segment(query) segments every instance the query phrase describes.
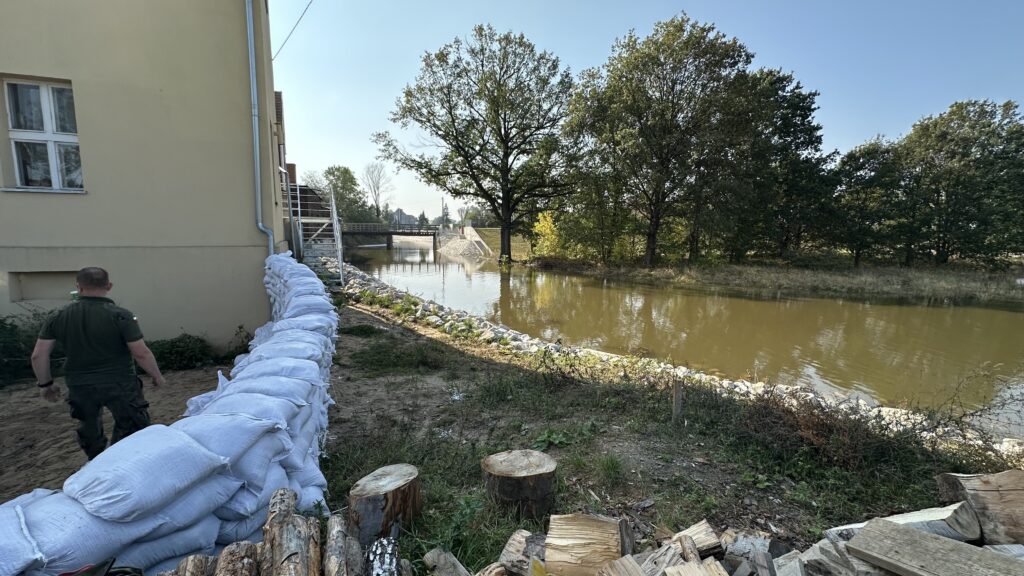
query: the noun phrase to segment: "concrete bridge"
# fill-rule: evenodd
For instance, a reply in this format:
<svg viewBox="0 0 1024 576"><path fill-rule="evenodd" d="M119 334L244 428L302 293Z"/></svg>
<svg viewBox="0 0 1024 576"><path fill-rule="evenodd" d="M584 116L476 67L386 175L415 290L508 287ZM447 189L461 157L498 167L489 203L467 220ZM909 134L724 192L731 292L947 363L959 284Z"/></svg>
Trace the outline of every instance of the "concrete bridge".
<svg viewBox="0 0 1024 576"><path fill-rule="evenodd" d="M343 223L341 227L341 236L386 236L386 245L387 249L393 248L393 236L431 236L434 251L438 249L438 235L439 226L412 224L355 223Z"/></svg>

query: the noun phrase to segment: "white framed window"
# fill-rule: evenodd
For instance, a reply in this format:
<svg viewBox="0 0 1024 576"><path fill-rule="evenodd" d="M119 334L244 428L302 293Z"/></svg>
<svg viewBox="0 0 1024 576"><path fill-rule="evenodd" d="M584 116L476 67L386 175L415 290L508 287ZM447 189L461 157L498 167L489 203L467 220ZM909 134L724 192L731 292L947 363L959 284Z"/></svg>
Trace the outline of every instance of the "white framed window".
<svg viewBox="0 0 1024 576"><path fill-rule="evenodd" d="M17 79L6 79L3 86L8 118L8 131L13 159L17 188L48 190L83 190L84 186L75 112L73 91L70 85Z"/></svg>

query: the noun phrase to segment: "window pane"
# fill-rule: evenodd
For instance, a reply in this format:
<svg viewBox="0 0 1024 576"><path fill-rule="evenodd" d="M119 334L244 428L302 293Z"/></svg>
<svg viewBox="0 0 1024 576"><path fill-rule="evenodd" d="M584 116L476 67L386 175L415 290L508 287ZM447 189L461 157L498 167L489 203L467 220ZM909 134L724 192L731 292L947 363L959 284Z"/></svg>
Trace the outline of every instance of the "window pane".
<svg viewBox="0 0 1024 576"><path fill-rule="evenodd" d="M79 144L74 144L56 143L63 188L82 189L83 185L81 162L79 148Z"/></svg>
<svg viewBox="0 0 1024 576"><path fill-rule="evenodd" d="M55 120L55 131L61 133L66 133L77 134L77 126L74 105L74 99L72 89L64 87L52 87L51 91Z"/></svg>
<svg viewBox="0 0 1024 576"><path fill-rule="evenodd" d="M40 90L39 85L10 83L8 87L8 97L10 105L11 123L11 129L42 131L44 127Z"/></svg>
<svg viewBox="0 0 1024 576"><path fill-rule="evenodd" d="M15 152L20 185L35 187L52 187L52 182L49 165L48 147L46 143L15 141Z"/></svg>

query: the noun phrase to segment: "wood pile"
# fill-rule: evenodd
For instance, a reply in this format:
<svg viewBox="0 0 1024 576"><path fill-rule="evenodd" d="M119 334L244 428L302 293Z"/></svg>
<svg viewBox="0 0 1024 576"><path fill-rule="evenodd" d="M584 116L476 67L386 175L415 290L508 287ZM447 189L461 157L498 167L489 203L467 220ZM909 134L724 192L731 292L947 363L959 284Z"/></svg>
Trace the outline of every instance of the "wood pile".
<svg viewBox="0 0 1024 576"><path fill-rule="evenodd" d="M661 530L647 549L635 552L634 532L627 519L585 513L549 516L547 533L535 534L520 529L511 535L496 561L474 575L450 552L437 547L424 555L423 564L433 576L967 576L1024 576L1024 471L1016 470L990 475L943 474L937 478L943 499L956 501L947 506L842 526L825 531L825 538L804 551L792 550L766 533L728 530L720 534L705 520L675 534ZM362 512L362 518L373 518L374 533L381 535L368 546L360 545L360 535L366 533L353 524L354 517L330 516L322 543L319 520L294 513L295 493L284 489L274 494L262 544L236 543L225 549L219 558L195 556L183 560L176 570L163 576L413 576L410 561L400 558L392 519L409 519L419 506L415 469L390 468L398 473L393 481L381 481L380 470L372 476L379 491L391 495L382 499L383 517ZM521 506L523 499L506 499L510 505ZM525 494L518 489L508 494Z"/></svg>

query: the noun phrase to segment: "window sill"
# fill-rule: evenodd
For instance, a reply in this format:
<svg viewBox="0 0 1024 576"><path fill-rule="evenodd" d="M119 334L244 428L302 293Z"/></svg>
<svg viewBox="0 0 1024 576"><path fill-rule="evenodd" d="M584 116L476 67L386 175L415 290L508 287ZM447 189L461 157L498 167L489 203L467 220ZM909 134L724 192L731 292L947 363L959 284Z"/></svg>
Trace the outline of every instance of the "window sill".
<svg viewBox="0 0 1024 576"><path fill-rule="evenodd" d="M54 194L81 194L83 195L87 193L85 189L64 189L17 187L0 187L0 192L15 193L31 193Z"/></svg>

